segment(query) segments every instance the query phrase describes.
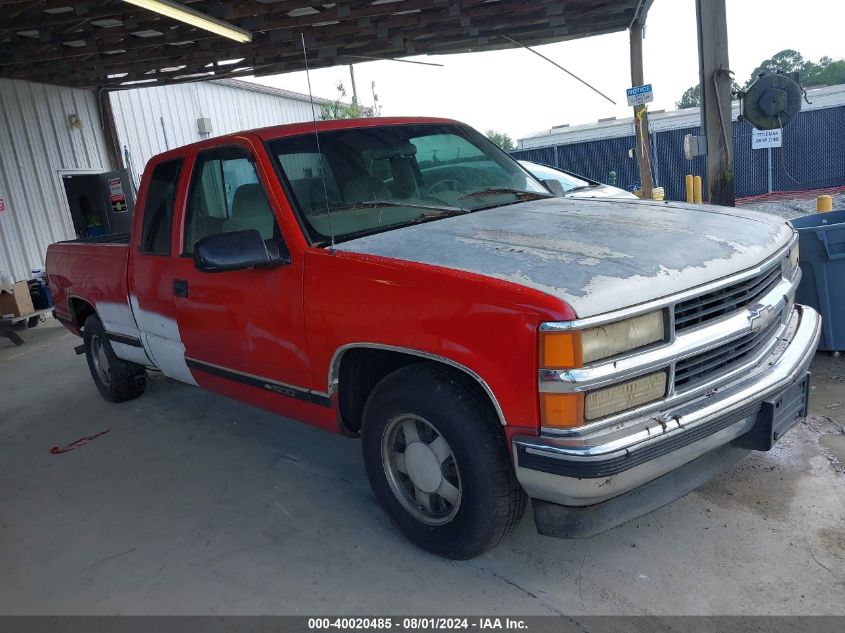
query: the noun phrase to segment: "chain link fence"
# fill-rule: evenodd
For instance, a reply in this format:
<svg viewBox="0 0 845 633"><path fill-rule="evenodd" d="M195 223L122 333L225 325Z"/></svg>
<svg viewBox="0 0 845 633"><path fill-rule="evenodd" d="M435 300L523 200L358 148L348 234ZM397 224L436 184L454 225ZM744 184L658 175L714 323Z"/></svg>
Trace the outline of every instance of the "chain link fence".
<svg viewBox="0 0 845 633"><path fill-rule="evenodd" d="M845 106L833 107L803 111L783 129L781 148L752 149L752 127L746 122L732 122L736 197L743 198L775 192L802 191L845 186ZM603 182L608 182L611 170L617 174L617 186L631 191L639 187L639 170L637 161L629 157L629 151L637 145L632 123L629 136L512 151L515 158L558 167ZM702 176L706 192L705 160L702 155L688 161L683 154L683 139L688 134L700 134L700 128L696 126L651 132L653 184L664 187L666 199L685 200L685 175L690 174Z"/></svg>

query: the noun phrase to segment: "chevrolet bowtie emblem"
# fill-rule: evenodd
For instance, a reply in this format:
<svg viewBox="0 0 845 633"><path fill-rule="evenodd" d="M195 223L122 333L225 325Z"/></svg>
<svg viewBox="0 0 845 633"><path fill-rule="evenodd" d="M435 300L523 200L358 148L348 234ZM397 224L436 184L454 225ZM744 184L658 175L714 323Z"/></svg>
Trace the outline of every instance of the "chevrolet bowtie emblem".
<svg viewBox="0 0 845 633"><path fill-rule="evenodd" d="M759 332L771 322L774 315L774 309L772 306L762 305L758 305L750 308L748 317L751 333Z"/></svg>

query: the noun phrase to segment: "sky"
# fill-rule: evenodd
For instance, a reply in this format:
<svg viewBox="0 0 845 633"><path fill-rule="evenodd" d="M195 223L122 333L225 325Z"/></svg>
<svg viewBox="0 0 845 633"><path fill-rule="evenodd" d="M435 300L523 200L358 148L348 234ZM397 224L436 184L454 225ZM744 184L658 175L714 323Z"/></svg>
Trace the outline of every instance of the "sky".
<svg viewBox="0 0 845 633"><path fill-rule="evenodd" d="M625 32L536 47L540 52L588 82L617 102L615 106L555 67L524 49L478 53L412 57L408 59L444 64L442 68L391 61L366 62L354 65L359 99L366 107L373 104L371 81L375 86L383 116L441 116L463 121L480 130L497 129L517 139L556 125L590 123L602 118L631 116L624 91L630 87L629 34ZM845 58L845 37L841 36L845 17L845 1L832 0L727 0L730 65L742 85L761 61L786 48L794 49L813 62L826 55L836 59ZM695 0L655 0L647 19L644 44L644 81L653 85L654 99L649 110L674 109L684 90L698 82ZM336 85L340 79L352 95L348 66L311 71L311 82L314 96L337 98ZM304 71L252 79L266 85L307 93L308 85Z"/></svg>

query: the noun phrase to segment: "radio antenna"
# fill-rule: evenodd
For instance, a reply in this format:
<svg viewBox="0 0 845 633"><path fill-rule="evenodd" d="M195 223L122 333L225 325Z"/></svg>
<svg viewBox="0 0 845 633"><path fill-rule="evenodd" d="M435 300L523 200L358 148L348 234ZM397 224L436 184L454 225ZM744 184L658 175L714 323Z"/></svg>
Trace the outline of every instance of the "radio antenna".
<svg viewBox="0 0 845 633"><path fill-rule="evenodd" d="M323 159L320 146L319 132L317 122L317 116L314 107L314 102L310 78L310 71L308 61L307 50L303 32L301 35L301 40L305 64L310 104L314 126L314 131L321 178L323 187L328 225L331 240L329 251L332 255L336 252L335 245L335 238L332 221L332 216L328 200L327 185L323 163Z"/></svg>

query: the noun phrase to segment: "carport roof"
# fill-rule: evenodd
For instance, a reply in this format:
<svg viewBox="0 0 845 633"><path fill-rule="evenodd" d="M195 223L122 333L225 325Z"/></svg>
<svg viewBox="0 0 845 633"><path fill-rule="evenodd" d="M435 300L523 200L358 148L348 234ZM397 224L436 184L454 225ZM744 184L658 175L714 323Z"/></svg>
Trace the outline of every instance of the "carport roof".
<svg viewBox="0 0 845 633"><path fill-rule="evenodd" d="M251 31L254 41L242 45L118 0L78 2L66 0L0 0L0 76L69 86L121 88L250 75L262 76L304 69L300 32L305 36L311 68L414 55L485 51L514 47L503 34L530 46L625 30L643 20L653 0L344 0L332 4L321 0L251 0L215 1L181 0L185 5Z"/></svg>

